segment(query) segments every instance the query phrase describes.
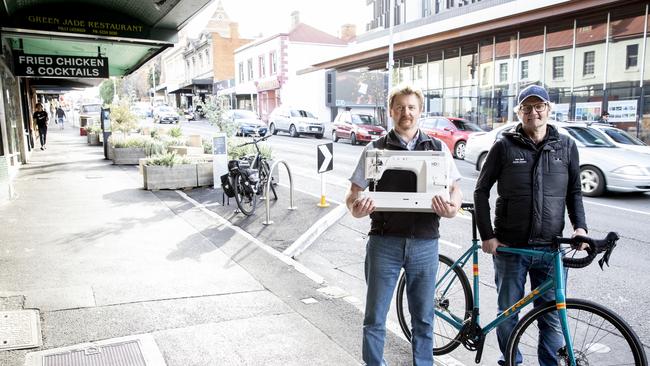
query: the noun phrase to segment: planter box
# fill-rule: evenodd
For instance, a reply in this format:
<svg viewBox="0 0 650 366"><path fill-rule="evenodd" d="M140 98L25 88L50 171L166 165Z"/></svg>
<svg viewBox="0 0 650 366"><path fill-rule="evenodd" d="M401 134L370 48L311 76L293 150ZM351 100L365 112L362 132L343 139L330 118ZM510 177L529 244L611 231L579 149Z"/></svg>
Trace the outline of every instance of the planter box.
<svg viewBox="0 0 650 366"><path fill-rule="evenodd" d="M210 186L214 185L213 168L213 162L201 162L196 164L197 172L197 186Z"/></svg>
<svg viewBox="0 0 650 366"><path fill-rule="evenodd" d="M120 165L135 165L139 164L139 159L146 157L144 148L113 148L112 156L113 164Z"/></svg>
<svg viewBox="0 0 650 366"><path fill-rule="evenodd" d="M179 155L185 156L194 155L202 155L203 153L203 149L202 147L180 146L169 146L168 149L169 152L174 152Z"/></svg>
<svg viewBox="0 0 650 366"><path fill-rule="evenodd" d="M195 164L184 164L171 167L161 166L144 166L143 177L144 188L148 190L171 189L178 189L198 186L197 185L197 168Z"/></svg>
<svg viewBox="0 0 650 366"><path fill-rule="evenodd" d="M88 136L89 144L93 146L101 145L100 138L99 140L99 135L95 133L89 133Z"/></svg>

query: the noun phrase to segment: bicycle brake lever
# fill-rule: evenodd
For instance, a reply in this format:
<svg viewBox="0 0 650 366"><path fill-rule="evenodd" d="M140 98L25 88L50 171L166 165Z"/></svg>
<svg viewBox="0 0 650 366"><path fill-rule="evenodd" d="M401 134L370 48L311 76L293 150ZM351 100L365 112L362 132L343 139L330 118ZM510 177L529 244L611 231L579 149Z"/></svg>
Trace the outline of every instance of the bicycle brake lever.
<svg viewBox="0 0 650 366"><path fill-rule="evenodd" d="M604 270L603 265L606 264L609 268L609 259L613 250L616 245L615 242L613 245L606 250L603 256L598 262L600 266L601 270Z"/></svg>

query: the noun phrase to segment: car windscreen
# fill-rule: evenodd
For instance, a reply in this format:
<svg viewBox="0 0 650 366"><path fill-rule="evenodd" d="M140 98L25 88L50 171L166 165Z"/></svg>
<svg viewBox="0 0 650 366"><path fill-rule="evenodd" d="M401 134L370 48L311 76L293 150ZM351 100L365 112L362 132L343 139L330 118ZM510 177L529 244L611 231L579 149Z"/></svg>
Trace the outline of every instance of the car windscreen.
<svg viewBox="0 0 650 366"><path fill-rule="evenodd" d="M176 111L172 108L170 107L160 107L159 110L159 112L164 112L168 113Z"/></svg>
<svg viewBox="0 0 650 366"><path fill-rule="evenodd" d="M423 119L421 120L420 121L420 128L428 129L432 129L435 128L435 124L436 120L434 119Z"/></svg>
<svg viewBox="0 0 650 366"><path fill-rule="evenodd" d="M379 125L378 121L372 116L371 115L367 115L353 114L352 117L352 123L354 124L367 125L375 125L375 126Z"/></svg>
<svg viewBox="0 0 650 366"><path fill-rule="evenodd" d="M645 143L624 131L619 129L607 128L603 131L616 142L621 144L632 145L637 145L644 146Z"/></svg>
<svg viewBox="0 0 650 366"><path fill-rule="evenodd" d="M250 111L236 111L234 114L234 118L239 119L257 119L257 115L254 112Z"/></svg>
<svg viewBox="0 0 650 366"><path fill-rule="evenodd" d="M592 128L582 127L565 127L568 133L574 138L588 147L614 147L614 145L607 141L606 137L596 130Z"/></svg>
<svg viewBox="0 0 650 366"><path fill-rule="evenodd" d="M473 123L467 121L461 120L453 120L452 123L461 131L480 132L484 131L477 125Z"/></svg>
<svg viewBox="0 0 650 366"><path fill-rule="evenodd" d="M310 112L303 110L291 110L291 112L290 112L292 117L301 117L316 118Z"/></svg>

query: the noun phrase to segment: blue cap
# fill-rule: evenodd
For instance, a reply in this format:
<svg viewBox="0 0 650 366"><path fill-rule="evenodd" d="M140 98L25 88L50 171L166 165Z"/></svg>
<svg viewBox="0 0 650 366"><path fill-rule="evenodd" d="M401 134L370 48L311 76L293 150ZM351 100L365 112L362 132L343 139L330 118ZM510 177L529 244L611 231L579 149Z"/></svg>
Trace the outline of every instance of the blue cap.
<svg viewBox="0 0 650 366"><path fill-rule="evenodd" d="M520 91L518 98L518 104L521 104L526 99L530 97L535 96L541 99L545 102L549 102L550 97L547 91L542 87L538 85L531 85Z"/></svg>

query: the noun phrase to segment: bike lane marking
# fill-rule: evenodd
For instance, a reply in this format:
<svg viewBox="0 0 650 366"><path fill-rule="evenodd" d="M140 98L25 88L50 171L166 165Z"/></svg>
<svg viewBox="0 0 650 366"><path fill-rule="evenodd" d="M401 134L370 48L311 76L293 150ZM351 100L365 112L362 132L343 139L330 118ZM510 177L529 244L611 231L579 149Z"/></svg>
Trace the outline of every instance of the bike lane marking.
<svg viewBox="0 0 650 366"><path fill-rule="evenodd" d="M583 198L583 202L586 203L599 206L616 209L620 210L637 214L647 215L650 216L650 212L643 211L625 208L606 204L594 202L590 200L584 200Z"/></svg>

